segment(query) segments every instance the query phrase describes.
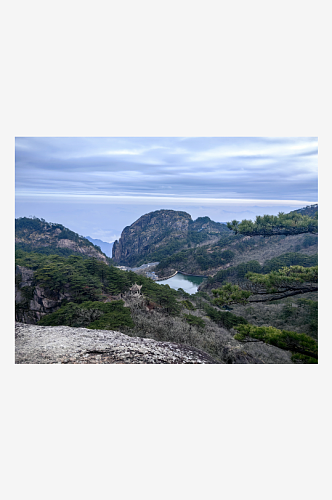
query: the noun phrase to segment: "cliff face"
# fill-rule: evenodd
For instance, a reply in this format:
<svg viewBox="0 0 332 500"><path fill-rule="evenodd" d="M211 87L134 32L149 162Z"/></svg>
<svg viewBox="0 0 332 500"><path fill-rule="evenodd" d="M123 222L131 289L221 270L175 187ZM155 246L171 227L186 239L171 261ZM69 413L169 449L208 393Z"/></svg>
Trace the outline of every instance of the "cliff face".
<svg viewBox="0 0 332 500"><path fill-rule="evenodd" d="M64 255L76 254L94 258L107 263L107 258L98 247L85 238L59 224L48 223L42 219L24 218L20 218L15 220L15 238L16 248L21 248L27 251L37 251L41 249L49 249L50 253L54 252Z"/></svg>
<svg viewBox="0 0 332 500"><path fill-rule="evenodd" d="M17 265L15 273L15 320L29 324L35 324L46 314L52 313L58 309L65 298L68 302L71 298L69 293L62 293L57 291L53 291L43 288L38 285L34 287L33 277L34 273L33 270Z"/></svg>
<svg viewBox="0 0 332 500"><path fill-rule="evenodd" d="M202 217L194 221L188 213L179 211L169 210L159 210L144 215L131 225L124 229L119 240L113 243L112 257L115 263L132 266L138 264L143 260L147 261L156 260L161 257L188 247L197 245L204 241L206 242L216 240L220 234L229 231L224 225L212 221L207 217Z"/></svg>

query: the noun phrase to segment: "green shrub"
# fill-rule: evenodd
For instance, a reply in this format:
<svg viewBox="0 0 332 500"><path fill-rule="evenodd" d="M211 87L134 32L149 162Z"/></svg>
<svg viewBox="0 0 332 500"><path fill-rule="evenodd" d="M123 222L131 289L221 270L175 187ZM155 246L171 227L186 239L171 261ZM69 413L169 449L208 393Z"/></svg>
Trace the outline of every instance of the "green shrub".
<svg viewBox="0 0 332 500"><path fill-rule="evenodd" d="M131 314L129 309L124 307L122 300L106 303L89 301L79 304L69 303L61 307L56 311L43 317L37 324L47 326L53 326L64 325L74 327L84 327L94 329L112 329L123 326L134 327L134 324L131 318Z"/></svg>
<svg viewBox="0 0 332 500"><path fill-rule="evenodd" d="M283 349L288 350L294 353L303 355L318 359L318 345L316 341L307 335L290 331L280 330L271 326L263 326L259 327L249 324L244 325L239 325L234 327L239 333L235 335L234 339L241 341L247 341L251 338L256 339Z"/></svg>
<svg viewBox="0 0 332 500"><path fill-rule="evenodd" d="M205 323L203 319L199 317L189 314L184 314L184 316L186 320L190 325L199 327L200 328L205 328Z"/></svg>
<svg viewBox="0 0 332 500"><path fill-rule="evenodd" d="M313 358L302 354L294 353L296 354L292 354L291 360L294 362L298 362L297 361L301 362L305 364L316 364L318 363L318 359Z"/></svg>
<svg viewBox="0 0 332 500"><path fill-rule="evenodd" d="M234 314L227 311L221 311L214 308L206 304L204 308L207 315L211 319L220 326L230 329L238 325L242 324L246 324L248 323L246 319L240 316Z"/></svg>
<svg viewBox="0 0 332 500"><path fill-rule="evenodd" d="M194 305L188 300L182 300L181 303L186 309L192 310L196 309Z"/></svg>

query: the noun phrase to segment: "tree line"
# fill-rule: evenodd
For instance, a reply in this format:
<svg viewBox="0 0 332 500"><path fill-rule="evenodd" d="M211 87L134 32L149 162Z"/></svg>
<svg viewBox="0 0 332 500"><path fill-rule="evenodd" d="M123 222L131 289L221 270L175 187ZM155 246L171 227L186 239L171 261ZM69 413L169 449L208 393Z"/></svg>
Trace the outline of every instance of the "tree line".
<svg viewBox="0 0 332 500"><path fill-rule="evenodd" d="M227 223L228 228L235 232L235 234L239 233L243 235L252 236L293 235L307 233L318 233L318 210L313 218L306 215L302 215L297 212L292 212L288 214L281 212L279 212L277 216L272 215L256 216L255 222L245 219L240 222L236 220Z"/></svg>

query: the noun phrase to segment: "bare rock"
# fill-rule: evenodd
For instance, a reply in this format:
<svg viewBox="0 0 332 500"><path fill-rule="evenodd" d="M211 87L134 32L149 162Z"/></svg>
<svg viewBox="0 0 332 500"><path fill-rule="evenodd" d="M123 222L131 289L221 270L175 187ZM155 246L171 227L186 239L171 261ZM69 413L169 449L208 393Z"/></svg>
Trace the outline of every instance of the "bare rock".
<svg viewBox="0 0 332 500"><path fill-rule="evenodd" d="M119 332L106 330L94 330L83 328L74 328L66 326L42 326L20 323L16 323L15 330L15 364L147 364L216 364L215 360L205 353L197 349L183 345L169 342L159 342L151 339L136 337L131 337Z"/></svg>

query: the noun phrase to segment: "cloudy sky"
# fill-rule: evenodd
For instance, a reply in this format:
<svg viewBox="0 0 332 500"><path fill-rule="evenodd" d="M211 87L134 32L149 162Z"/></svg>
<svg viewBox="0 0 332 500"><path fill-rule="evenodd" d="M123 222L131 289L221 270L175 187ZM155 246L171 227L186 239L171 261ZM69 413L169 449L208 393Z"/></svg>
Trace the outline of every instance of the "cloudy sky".
<svg viewBox="0 0 332 500"><path fill-rule="evenodd" d="M187 211L194 218L206 215L217 221L224 222L233 219L254 218L265 213L276 214L280 211L289 211L318 201L318 138L68 138L23 138L16 138L16 217L36 215L52 222L58 222L83 235L110 241L119 237L123 228L136 220L145 213L164 208Z"/></svg>

